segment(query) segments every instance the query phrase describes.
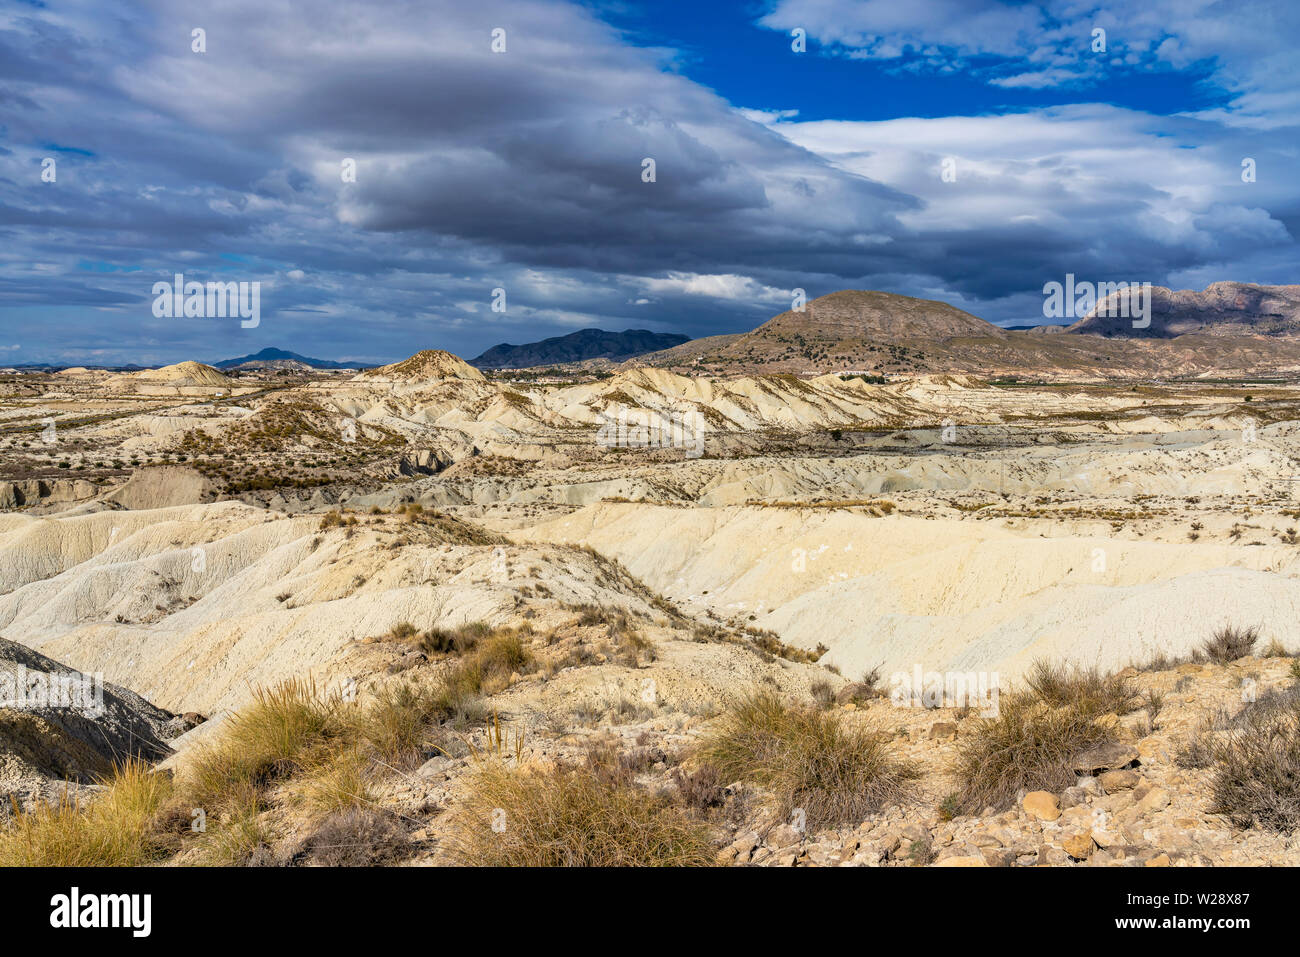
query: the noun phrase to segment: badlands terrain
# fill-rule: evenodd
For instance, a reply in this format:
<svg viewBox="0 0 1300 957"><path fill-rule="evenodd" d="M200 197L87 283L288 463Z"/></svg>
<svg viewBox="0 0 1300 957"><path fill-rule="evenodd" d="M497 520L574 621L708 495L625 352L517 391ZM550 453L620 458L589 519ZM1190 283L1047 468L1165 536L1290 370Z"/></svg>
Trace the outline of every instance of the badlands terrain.
<svg viewBox="0 0 1300 957"><path fill-rule="evenodd" d="M46 831L92 827L142 775L160 783L127 863L602 863L1084 865L1298 864L1294 796L1264 796L1225 755L1263 722L1294 720L1300 631L1300 389L1286 381L908 375L682 375L660 365L629 363L608 375L489 377L447 352L429 351L375 370L226 374L193 361L146 372L11 372L0 382L0 673L103 675L102 709L0 708L0 787L10 811L0 861L102 863L52 851ZM575 793L676 830L651 846L566 844L543 825ZM1008 735L1035 756L994 781L978 770ZM239 765L272 715L293 726L258 767ZM957 675L993 692L974 701L924 691Z"/></svg>

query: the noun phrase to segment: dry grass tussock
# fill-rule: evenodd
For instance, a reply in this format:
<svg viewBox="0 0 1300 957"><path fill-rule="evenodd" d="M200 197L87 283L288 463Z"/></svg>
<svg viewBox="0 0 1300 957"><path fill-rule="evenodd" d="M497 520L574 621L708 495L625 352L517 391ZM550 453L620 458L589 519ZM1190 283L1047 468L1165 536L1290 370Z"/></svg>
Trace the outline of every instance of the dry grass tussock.
<svg viewBox="0 0 1300 957"><path fill-rule="evenodd" d="M492 756L479 760L466 796L458 803L445 844L455 863L483 866L702 866L714 862L711 826L678 795L666 790L654 790L636 783L634 769L610 752L593 751L584 764L560 763L547 767L512 767Z"/></svg>
<svg viewBox="0 0 1300 957"><path fill-rule="evenodd" d="M1094 669L1072 668L1040 662L1031 667L1023 688L1000 696L998 716L982 719L972 733L960 739L956 769L959 787L953 802L955 809L975 815L990 807L1000 810L1011 806L1021 791L1041 790L1059 792L1076 783L1072 760L1089 749L1117 740L1117 717L1138 709L1141 700L1130 678L1103 674Z"/></svg>
<svg viewBox="0 0 1300 957"><path fill-rule="evenodd" d="M26 812L14 805L10 822L0 833L0 866L111 866L125 867L149 864L163 857L175 844L174 827L167 817L172 794L171 780L150 770L144 761L130 759L101 781L101 792L82 801L65 794L57 804L40 804Z"/></svg>
<svg viewBox="0 0 1300 957"><path fill-rule="evenodd" d="M102 788L88 800L14 811L9 824L0 833L0 864L108 866L135 866L190 851L194 863L240 864L262 855L274 838L263 812L280 803L296 807L312 819L375 806L369 785L378 774L418 764L444 740L441 724L451 716L440 704L443 693L439 685L389 684L361 702L345 702L337 696L321 695L311 683L291 681L258 692L251 703L229 719L216 741L199 751L175 779L151 771L141 762L128 761L104 779ZM206 830L190 829L193 808L204 809Z"/></svg>
<svg viewBox="0 0 1300 957"><path fill-rule="evenodd" d="M802 808L809 830L858 822L885 805L903 802L918 771L893 751L885 737L877 732L849 724L841 714L789 703L773 690L761 689L749 694L728 711L699 747L698 760L716 769L724 780L746 779L771 791L784 817Z"/></svg>

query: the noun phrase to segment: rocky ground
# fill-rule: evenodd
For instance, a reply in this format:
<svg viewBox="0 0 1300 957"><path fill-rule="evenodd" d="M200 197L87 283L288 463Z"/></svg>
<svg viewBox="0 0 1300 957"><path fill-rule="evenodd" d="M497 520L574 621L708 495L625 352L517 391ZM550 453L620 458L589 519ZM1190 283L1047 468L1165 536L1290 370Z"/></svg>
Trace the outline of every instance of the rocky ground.
<svg viewBox="0 0 1300 957"><path fill-rule="evenodd" d="M951 817L942 811L944 792L954 784L947 773L961 738L979 726L978 714L957 721L955 714L899 709L882 702L862 710L895 730L899 750L925 768L918 805L898 808L851 829L812 835L801 834L785 822L743 829L720 855L722 862L785 866L1246 866L1294 866L1300 863L1300 839L1293 834L1241 829L1225 816L1207 812L1210 770L1180 766L1180 754L1202 725L1223 711L1236 712L1252 697L1294 683L1293 658L1244 658L1227 666L1188 662L1168 671L1133 673L1140 689L1164 693L1164 703L1151 730L1145 711L1122 719L1120 743L1085 754L1076 763L1077 783L1059 793L1029 791L1009 810Z"/></svg>

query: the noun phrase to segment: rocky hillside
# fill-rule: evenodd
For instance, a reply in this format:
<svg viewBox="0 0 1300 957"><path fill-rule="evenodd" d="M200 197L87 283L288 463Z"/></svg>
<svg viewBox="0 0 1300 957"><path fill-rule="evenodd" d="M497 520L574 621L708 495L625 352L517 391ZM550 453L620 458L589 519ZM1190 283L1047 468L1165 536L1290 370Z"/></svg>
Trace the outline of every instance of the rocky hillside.
<svg viewBox="0 0 1300 957"><path fill-rule="evenodd" d="M807 303L804 310L783 312L745 336L741 341L764 340L786 341L795 336L837 339L842 342L924 339L944 340L959 337L1004 337L1004 331L988 322L941 301L921 299L877 291L845 290L817 298Z"/></svg>
<svg viewBox="0 0 1300 957"><path fill-rule="evenodd" d="M142 383L161 385L171 387L209 387L224 388L234 386L235 382L211 366L193 361L186 361L179 363L128 374L132 378Z"/></svg>
<svg viewBox="0 0 1300 957"><path fill-rule="evenodd" d="M1158 317L1171 301L1152 293L1157 318L1148 330L1133 330L1131 319L1108 320L1108 326L1084 320L1067 330L1005 330L944 303L876 292L844 291L810 301L803 312L784 312L748 334L701 339L632 361L696 374L737 375L760 373L820 374L842 371L868 372L893 376L959 372L990 376L1038 377L1052 379L1288 375L1300 371L1300 336L1288 339L1291 293L1276 292L1298 287L1249 287L1238 284L1216 284L1234 289L1273 289L1268 295L1214 293L1226 304L1216 313L1227 319L1207 320L1213 311L1194 312L1203 320L1172 319L1161 326Z"/></svg>
<svg viewBox="0 0 1300 957"><path fill-rule="evenodd" d="M680 334L660 333L637 329L618 332L610 332L598 329L584 329L567 335L549 338L536 342L519 345L503 343L493 347L471 361L472 365L484 369L517 369L576 362L600 358L618 361L673 347L689 341L688 337Z"/></svg>
<svg viewBox="0 0 1300 957"><path fill-rule="evenodd" d="M1120 316L1122 301L1128 293L1115 293L1103 299L1087 316L1067 328L1068 332L1114 337L1145 338L1171 338L1184 335L1300 337L1300 285L1269 286L1232 282L1215 282L1201 292L1156 286L1151 289L1151 325L1147 328L1134 328L1132 319Z"/></svg>
<svg viewBox="0 0 1300 957"><path fill-rule="evenodd" d="M408 358L399 362L363 371L353 381L417 381L453 379L483 380L482 374L457 356L443 350L423 350Z"/></svg>
<svg viewBox="0 0 1300 957"><path fill-rule="evenodd" d="M173 716L126 689L112 684L95 685L93 675L84 675L18 643L0 637L0 796L8 792L21 802L59 782L87 784L125 758L135 755L154 762L170 752L165 739L183 729Z"/></svg>

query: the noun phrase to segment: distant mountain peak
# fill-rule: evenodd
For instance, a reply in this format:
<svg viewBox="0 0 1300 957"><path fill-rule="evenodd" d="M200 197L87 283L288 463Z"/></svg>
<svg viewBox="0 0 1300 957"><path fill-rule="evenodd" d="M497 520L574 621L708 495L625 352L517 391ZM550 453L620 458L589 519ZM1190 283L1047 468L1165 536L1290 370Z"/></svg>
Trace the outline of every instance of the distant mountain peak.
<svg viewBox="0 0 1300 957"><path fill-rule="evenodd" d="M364 371L354 378L358 381L372 380L391 381L411 380L416 381L454 378L470 380L484 380L483 374L454 354L441 350L423 350L398 362Z"/></svg>
<svg viewBox="0 0 1300 957"><path fill-rule="evenodd" d="M801 310L791 309L776 316L747 335L753 337L813 336L845 340L947 339L961 337L1005 336L1003 330L980 318L944 302L873 290L841 290L808 301Z"/></svg>
<svg viewBox="0 0 1300 957"><path fill-rule="evenodd" d="M1090 334L1113 338L1171 338L1183 335L1300 337L1300 285L1270 286L1228 281L1210 283L1203 291L1175 290L1162 286L1151 287L1149 325L1135 326L1130 303L1124 302L1129 292L1116 292L1101 299L1087 315L1067 328L1069 333Z"/></svg>
<svg viewBox="0 0 1300 957"><path fill-rule="evenodd" d="M512 369L568 363L601 358L616 362L679 345L690 340L686 335L670 333L657 333L641 329L611 332L589 327L563 336L552 337L535 342L518 345L503 343L493 347L469 362L476 367L487 369Z"/></svg>
<svg viewBox="0 0 1300 957"><path fill-rule="evenodd" d="M214 362L213 366L218 369L303 367L321 369L367 368L370 363L363 363L317 359L274 347L267 347L250 355Z"/></svg>

